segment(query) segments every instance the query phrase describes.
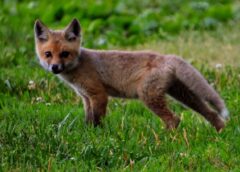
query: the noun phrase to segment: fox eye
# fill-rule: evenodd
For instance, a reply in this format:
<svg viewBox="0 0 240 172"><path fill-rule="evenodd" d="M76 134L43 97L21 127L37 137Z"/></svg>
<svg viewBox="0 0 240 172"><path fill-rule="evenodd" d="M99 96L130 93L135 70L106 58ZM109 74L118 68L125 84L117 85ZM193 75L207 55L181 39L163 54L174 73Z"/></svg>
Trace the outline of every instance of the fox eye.
<svg viewBox="0 0 240 172"><path fill-rule="evenodd" d="M45 54L46 57L48 58L52 57L52 53L50 51L46 51Z"/></svg>
<svg viewBox="0 0 240 172"><path fill-rule="evenodd" d="M60 53L60 57L63 58L67 58L68 57L70 53L67 51L63 51Z"/></svg>

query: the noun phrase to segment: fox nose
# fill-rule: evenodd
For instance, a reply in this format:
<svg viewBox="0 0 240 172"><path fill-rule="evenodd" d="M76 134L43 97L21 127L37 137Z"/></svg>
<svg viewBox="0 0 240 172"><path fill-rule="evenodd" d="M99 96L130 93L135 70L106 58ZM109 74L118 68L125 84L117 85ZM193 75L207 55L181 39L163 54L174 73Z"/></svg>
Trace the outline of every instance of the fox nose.
<svg viewBox="0 0 240 172"><path fill-rule="evenodd" d="M51 67L52 71L54 74L58 74L62 72L64 69L62 64L53 64Z"/></svg>

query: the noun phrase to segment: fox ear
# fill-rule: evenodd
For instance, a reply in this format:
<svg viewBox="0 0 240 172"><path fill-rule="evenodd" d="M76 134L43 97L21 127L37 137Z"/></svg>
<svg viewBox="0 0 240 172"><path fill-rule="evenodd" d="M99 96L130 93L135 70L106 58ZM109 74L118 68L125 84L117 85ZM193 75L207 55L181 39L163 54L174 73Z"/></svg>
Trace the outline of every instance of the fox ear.
<svg viewBox="0 0 240 172"><path fill-rule="evenodd" d="M69 41L73 41L80 37L80 33L81 29L79 21L77 19L73 19L70 24L66 27L65 32L65 38Z"/></svg>
<svg viewBox="0 0 240 172"><path fill-rule="evenodd" d="M47 41L48 39L49 30L38 18L35 22L34 29L35 34L35 38L39 39L37 40L44 42L42 41Z"/></svg>

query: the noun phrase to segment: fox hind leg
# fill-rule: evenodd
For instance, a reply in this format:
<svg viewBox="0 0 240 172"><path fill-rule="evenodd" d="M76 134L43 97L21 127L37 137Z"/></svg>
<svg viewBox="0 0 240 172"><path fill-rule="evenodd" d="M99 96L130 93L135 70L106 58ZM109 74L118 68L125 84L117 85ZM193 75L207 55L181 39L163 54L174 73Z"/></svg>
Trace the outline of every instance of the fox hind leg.
<svg viewBox="0 0 240 172"><path fill-rule="evenodd" d="M177 80L168 88L168 94L181 102L185 105L189 107L199 113L203 116L215 127L217 131L220 131L225 126L223 121L216 112L211 109L206 103L183 84L183 83Z"/></svg>
<svg viewBox="0 0 240 172"><path fill-rule="evenodd" d="M155 87L156 83L152 83L150 84L146 82L141 88L139 91L139 97L149 109L162 119L165 124L167 129L173 129L178 127L180 121L179 117L175 116L168 108L165 99L164 92L164 88L160 88L162 87L160 86Z"/></svg>
<svg viewBox="0 0 240 172"><path fill-rule="evenodd" d="M171 80L172 79L171 75L171 71L165 71L168 69L162 68L163 71L152 71L151 75L146 75L139 88L138 89L138 96L141 101L143 101L146 106L153 112L162 119L162 120L165 124L167 129L172 129L177 128L180 122L180 118L173 113L167 106L165 99L166 87L167 89L168 84Z"/></svg>
<svg viewBox="0 0 240 172"><path fill-rule="evenodd" d="M157 96L159 97L155 97L147 98L143 99L143 101L150 110L152 111L162 119L165 124L167 129L173 129L178 127L180 121L179 117L175 116L168 108L164 99L164 96Z"/></svg>

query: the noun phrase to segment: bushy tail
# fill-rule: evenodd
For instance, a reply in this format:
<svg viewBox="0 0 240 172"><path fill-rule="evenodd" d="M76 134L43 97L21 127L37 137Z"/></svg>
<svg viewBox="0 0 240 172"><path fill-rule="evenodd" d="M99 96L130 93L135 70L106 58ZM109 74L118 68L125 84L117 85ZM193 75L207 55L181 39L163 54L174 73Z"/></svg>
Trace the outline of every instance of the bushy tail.
<svg viewBox="0 0 240 172"><path fill-rule="evenodd" d="M220 97L216 91L211 87L203 76L194 68L189 64L180 58L175 57L172 59L174 62L175 76L194 93L199 97L203 99L212 105L224 120L228 120L229 118L228 110L227 109L224 102Z"/></svg>

